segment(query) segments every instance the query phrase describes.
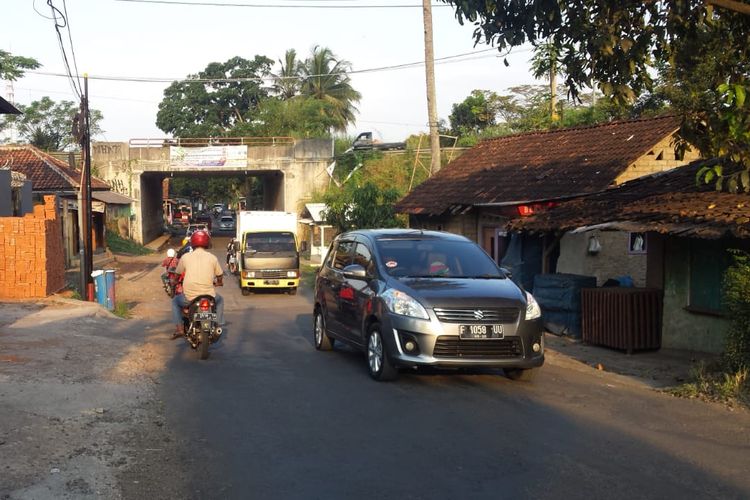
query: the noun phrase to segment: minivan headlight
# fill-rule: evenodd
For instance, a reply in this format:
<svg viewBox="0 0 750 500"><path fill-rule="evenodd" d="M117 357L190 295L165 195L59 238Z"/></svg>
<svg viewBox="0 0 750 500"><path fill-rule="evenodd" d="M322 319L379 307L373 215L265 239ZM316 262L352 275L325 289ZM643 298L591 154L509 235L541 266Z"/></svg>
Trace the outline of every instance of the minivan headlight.
<svg viewBox="0 0 750 500"><path fill-rule="evenodd" d="M525 292L527 300L526 314L525 319L528 320L536 319L541 317L541 310L539 305L530 292Z"/></svg>
<svg viewBox="0 0 750 500"><path fill-rule="evenodd" d="M389 310L394 313L405 316L422 319L429 319L429 316L425 308L415 299L405 293L391 288L385 291L381 296Z"/></svg>

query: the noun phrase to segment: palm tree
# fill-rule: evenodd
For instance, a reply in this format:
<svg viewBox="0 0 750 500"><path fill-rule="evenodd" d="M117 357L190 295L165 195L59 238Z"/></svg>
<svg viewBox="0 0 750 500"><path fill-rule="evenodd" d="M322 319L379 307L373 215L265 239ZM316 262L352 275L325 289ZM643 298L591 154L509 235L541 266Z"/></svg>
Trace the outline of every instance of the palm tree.
<svg viewBox="0 0 750 500"><path fill-rule="evenodd" d="M557 78L559 71L559 53L557 48L552 42L547 42L534 47L534 54L531 60L531 68L533 76L538 79L545 78L549 81L550 91L550 118L553 123L559 120L557 100Z"/></svg>
<svg viewBox="0 0 750 500"><path fill-rule="evenodd" d="M275 79L274 89L281 98L283 100L291 99L299 93L300 83L300 71L302 64L297 58L296 49L288 49L285 54L284 60L279 59L280 69L279 73L273 75Z"/></svg>
<svg viewBox="0 0 750 500"><path fill-rule="evenodd" d="M301 65L300 72L302 79L300 91L302 95L323 101L326 105L323 109L334 124L332 128L342 131L346 129L347 125L354 122L357 109L354 105L361 99L361 94L352 88L347 72L351 70L351 63L342 59L338 59L328 47L314 46L310 57Z"/></svg>

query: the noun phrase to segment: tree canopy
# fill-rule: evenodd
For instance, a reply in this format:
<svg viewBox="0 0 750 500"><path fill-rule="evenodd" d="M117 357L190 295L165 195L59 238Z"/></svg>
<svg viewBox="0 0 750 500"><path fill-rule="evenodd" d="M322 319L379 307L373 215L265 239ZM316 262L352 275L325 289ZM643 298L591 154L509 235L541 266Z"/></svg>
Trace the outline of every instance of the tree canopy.
<svg viewBox="0 0 750 500"><path fill-rule="evenodd" d="M41 149L51 151L58 151L70 148L77 149L78 145L72 131L72 126L75 115L79 112L79 107L74 102L65 100L56 102L46 96L27 105L17 105L18 109L22 111L22 115L6 115L0 122L0 130L6 129L15 123L23 140ZM94 109L90 109L90 124L92 137L102 133L100 124L103 117L101 111Z"/></svg>
<svg viewBox="0 0 750 500"><path fill-rule="evenodd" d="M23 76L25 70L31 70L39 68L41 65L36 59L22 56L14 56L10 53L0 49L0 80L5 80L14 81Z"/></svg>
<svg viewBox="0 0 750 500"><path fill-rule="evenodd" d="M402 225L394 211L394 205L402 195L394 188L381 188L372 182L367 181L360 185L355 182L345 184L342 188L328 190L324 196L324 201L328 207L324 215L327 222L335 227L338 233L356 229L397 227Z"/></svg>
<svg viewBox="0 0 750 500"><path fill-rule="evenodd" d="M240 57L234 57L222 63L212 62L204 70L194 75L189 75L188 79L216 79L223 80L239 78L250 80L234 81L210 81L206 82L186 81L173 82L164 92L164 97L159 106L156 124L162 131L180 137L208 137L229 135L235 126L255 119L260 102L269 97L269 89L263 85L263 80L271 75L272 60L264 56L256 56L251 61Z"/></svg>
<svg viewBox="0 0 750 500"><path fill-rule="evenodd" d="M703 75L703 88L684 89L697 101L684 108L674 105L682 120L681 134L705 155L722 157L750 168L750 108L744 100L750 89L750 15L724 7L715 7L710 0L668 0L657 2L634 0L604 1L598 0L504 0L488 2L481 0L443 0L455 7L458 22L475 22L474 42L496 45L501 52L528 42L534 46L549 42L559 56L560 71L565 74L564 84L572 97L578 96L582 89L596 85L607 96L620 104L630 103L655 88L654 67L664 65L668 81L675 85L688 79L696 66L710 66Z"/></svg>

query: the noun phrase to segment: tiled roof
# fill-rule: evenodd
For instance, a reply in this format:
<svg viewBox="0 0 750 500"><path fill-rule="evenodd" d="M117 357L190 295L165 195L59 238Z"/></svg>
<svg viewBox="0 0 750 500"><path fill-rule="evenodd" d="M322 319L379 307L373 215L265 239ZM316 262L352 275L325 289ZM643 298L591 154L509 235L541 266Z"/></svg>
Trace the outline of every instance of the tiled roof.
<svg viewBox="0 0 750 500"><path fill-rule="evenodd" d="M438 215L455 208L483 204L513 204L558 199L605 190L633 162L645 154L659 142L677 131L679 124L674 116L615 122L599 125L520 134L484 140L416 188L396 205L396 210L403 213Z"/></svg>
<svg viewBox="0 0 750 500"><path fill-rule="evenodd" d="M0 166L6 165L13 170L24 174L32 183L32 191L66 191L77 190L80 182L81 171L72 169L67 163L59 160L31 145L20 145L16 146L0 146ZM110 186L103 181L92 177L92 190L109 190Z"/></svg>
<svg viewBox="0 0 750 500"><path fill-rule="evenodd" d="M714 184L696 183L696 175L701 166L715 164L717 160L699 160L683 167L633 180L603 192L563 202L556 207L533 216L511 220L509 228L516 231L567 231L591 226L641 232L650 231L709 239L719 238L730 234L739 238L750 238L750 194L740 193L717 192Z"/></svg>

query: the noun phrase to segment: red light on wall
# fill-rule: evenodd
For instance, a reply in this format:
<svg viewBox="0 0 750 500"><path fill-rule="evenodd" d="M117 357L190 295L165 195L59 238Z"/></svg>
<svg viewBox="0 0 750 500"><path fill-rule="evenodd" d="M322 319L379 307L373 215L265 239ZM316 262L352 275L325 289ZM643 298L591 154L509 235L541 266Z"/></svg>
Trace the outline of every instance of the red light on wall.
<svg viewBox="0 0 750 500"><path fill-rule="evenodd" d="M525 216L529 216L534 214L534 210L532 206L528 205L518 205L517 208L519 215L523 217Z"/></svg>

